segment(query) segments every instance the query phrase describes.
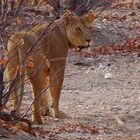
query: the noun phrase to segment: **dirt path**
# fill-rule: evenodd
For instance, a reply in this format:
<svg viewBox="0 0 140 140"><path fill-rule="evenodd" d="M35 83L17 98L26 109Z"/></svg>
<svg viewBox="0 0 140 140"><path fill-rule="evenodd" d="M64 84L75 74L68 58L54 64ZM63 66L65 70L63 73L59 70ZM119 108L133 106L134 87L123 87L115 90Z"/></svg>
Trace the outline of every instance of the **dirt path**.
<svg viewBox="0 0 140 140"><path fill-rule="evenodd" d="M17 136L17 138L24 139L38 139L61 140L139 140L140 138L140 78L140 57L138 57L134 54L126 54L128 55L106 56L99 56L95 59L87 58L84 59L83 63L87 64L87 60L90 65L86 66L80 65L75 65L71 63L67 64L65 79L62 91L60 103L60 107L66 114L66 118L56 119L47 116L43 117L44 125L37 125L33 126L37 133L35 133L39 136L35 138L26 134L21 134ZM23 108L31 103L31 92L27 84L23 105L25 106ZM104 75L108 73L112 73L112 79L105 79Z"/></svg>
<svg viewBox="0 0 140 140"><path fill-rule="evenodd" d="M128 139L140 139L140 110L140 106L139 102L140 98L140 85L139 87L140 79L139 77L140 73L140 58L136 57L133 55L128 55L126 56L118 56L118 58L111 57L110 60L115 61L111 63L110 62L110 66L104 68L100 68L100 63L107 63L108 58L106 56L102 57L98 63L87 67L83 66L76 66L69 64L66 71L66 76L62 92L60 107L66 114L66 118L59 120L45 117L45 124L43 127L49 131L52 130L49 135L54 138L75 140L73 139L116 139L121 140ZM108 68L112 73L112 79L105 79L104 76ZM97 132L92 128L96 128Z"/></svg>
<svg viewBox="0 0 140 140"><path fill-rule="evenodd" d="M60 108L66 113L66 117L59 119L55 119L51 117L43 117L44 124L42 125L34 126L38 133L36 134L40 137L53 140L117 140L140 140L140 103L139 105L140 97L140 58L133 54L124 54L126 55L108 56L99 56L95 59L84 58L82 65L75 65L69 62L66 69L65 79L62 91L60 103ZM29 88L27 85L25 99L23 105L29 105L31 97L31 93ZM111 79L105 79L105 75L110 72L112 75ZM87 60L89 65L84 67L83 64L87 64Z"/></svg>

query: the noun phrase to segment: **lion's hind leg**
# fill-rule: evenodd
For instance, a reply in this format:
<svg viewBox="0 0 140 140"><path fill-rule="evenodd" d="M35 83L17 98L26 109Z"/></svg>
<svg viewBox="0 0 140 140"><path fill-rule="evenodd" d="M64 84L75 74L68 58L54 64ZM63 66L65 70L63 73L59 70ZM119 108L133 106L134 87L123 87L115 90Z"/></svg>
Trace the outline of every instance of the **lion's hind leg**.
<svg viewBox="0 0 140 140"><path fill-rule="evenodd" d="M16 112L15 111L16 114L15 115L19 116L20 114L20 107L17 108L18 100L18 96L19 96L17 92L18 88L17 90L18 86L18 82L16 80L13 85L11 82L13 81L13 77L14 79L16 75L16 69L8 68L6 68L7 81L9 82L9 91L11 87L12 88L10 92L11 92L12 100L13 104L13 108Z"/></svg>

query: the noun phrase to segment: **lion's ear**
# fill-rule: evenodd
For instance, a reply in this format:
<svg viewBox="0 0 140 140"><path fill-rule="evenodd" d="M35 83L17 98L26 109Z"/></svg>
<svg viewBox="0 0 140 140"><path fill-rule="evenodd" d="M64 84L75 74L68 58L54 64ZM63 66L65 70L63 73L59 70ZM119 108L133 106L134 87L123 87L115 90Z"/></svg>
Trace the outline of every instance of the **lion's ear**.
<svg viewBox="0 0 140 140"><path fill-rule="evenodd" d="M64 13L64 20L66 25L68 25L72 23L74 23L72 22L76 20L76 15L75 17L74 13L73 13L68 10L67 9Z"/></svg>
<svg viewBox="0 0 140 140"><path fill-rule="evenodd" d="M95 13L92 11L90 11L84 15L82 16L84 17L82 17L85 22L87 25L88 26L90 27L92 24L95 18Z"/></svg>

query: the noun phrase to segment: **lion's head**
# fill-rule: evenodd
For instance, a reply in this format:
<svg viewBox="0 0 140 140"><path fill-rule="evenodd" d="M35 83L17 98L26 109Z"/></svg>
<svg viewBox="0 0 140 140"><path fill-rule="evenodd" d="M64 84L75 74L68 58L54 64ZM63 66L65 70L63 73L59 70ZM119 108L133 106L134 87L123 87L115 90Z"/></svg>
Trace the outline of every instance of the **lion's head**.
<svg viewBox="0 0 140 140"><path fill-rule="evenodd" d="M66 11L65 15L64 13L64 18L66 30L67 37L70 43L74 45L75 46L80 46L87 47L91 45L92 43L92 37L91 28L90 28L94 19L95 19L95 16L93 12L91 12L91 11L81 17L79 17L75 15L69 11Z"/></svg>

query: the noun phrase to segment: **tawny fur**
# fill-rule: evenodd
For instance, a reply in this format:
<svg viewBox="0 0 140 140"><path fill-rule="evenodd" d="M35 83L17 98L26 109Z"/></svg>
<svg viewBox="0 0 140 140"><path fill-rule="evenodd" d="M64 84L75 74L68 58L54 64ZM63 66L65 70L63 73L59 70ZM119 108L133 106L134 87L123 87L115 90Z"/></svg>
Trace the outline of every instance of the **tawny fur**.
<svg viewBox="0 0 140 140"><path fill-rule="evenodd" d="M49 86L47 85L52 85L49 87L52 103L51 109L49 109L53 117L60 117L64 114L59 109L59 104L60 94L64 78L64 74L67 56L69 48L76 48L79 46L85 46L85 47L89 46L92 39L92 35L89 27L92 23L94 19L93 13L90 12L82 17L76 17L72 12L67 11L64 15L59 21L55 21L52 29L50 32L41 34L47 29L48 23L40 24L36 26L30 31L24 31L18 32L11 36L8 42L9 61L7 65L6 72L8 80L12 80L16 73L22 74L22 70L25 68L27 76L31 83L32 87L32 91L33 99L36 99L32 107L33 114L32 117L32 121L35 123L42 123L41 115L47 115L48 107L47 94L45 91L40 97L39 94ZM19 111L21 100L21 96L23 93L23 86L19 89L15 89L12 94L13 100L13 106L17 113ZM24 78L20 78L17 84L22 84ZM50 80L47 83L47 77Z"/></svg>

